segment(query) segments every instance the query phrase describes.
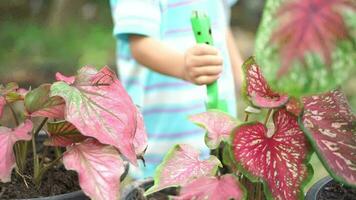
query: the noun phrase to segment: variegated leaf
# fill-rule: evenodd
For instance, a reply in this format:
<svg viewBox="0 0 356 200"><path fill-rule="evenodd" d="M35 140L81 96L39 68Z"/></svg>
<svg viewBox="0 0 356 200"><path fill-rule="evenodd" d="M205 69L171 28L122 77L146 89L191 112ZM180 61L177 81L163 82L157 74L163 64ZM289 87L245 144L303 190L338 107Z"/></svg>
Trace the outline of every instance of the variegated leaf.
<svg viewBox="0 0 356 200"><path fill-rule="evenodd" d="M253 57L251 57L243 63L243 68L245 72L245 88L247 96L254 106L265 108L273 108L280 107L287 103L288 99L288 96L279 94L271 90L260 69L260 68L255 61Z"/></svg>
<svg viewBox="0 0 356 200"><path fill-rule="evenodd" d="M246 195L243 186L240 184L235 176L231 174L227 174L220 177L211 177L205 176L194 180L190 183L186 185L181 189L179 197L175 198L177 200L192 200L190 199L199 200L239 200L244 199L245 195Z"/></svg>
<svg viewBox="0 0 356 200"><path fill-rule="evenodd" d="M306 134L311 141L320 159L323 161L324 165L335 179L346 183L350 185L356 186L356 118L348 104L345 95L339 90L333 90L333 91L320 95L303 98L304 108L303 116L301 119L301 124L304 128Z"/></svg>
<svg viewBox="0 0 356 200"><path fill-rule="evenodd" d="M232 143L234 158L241 166L243 171L251 180L256 181L263 180L267 197L280 200L295 200L303 197L303 183L307 181L311 173L309 166L307 163L310 152L310 148L307 140L303 133L299 128L296 117L288 112L284 109L279 109L273 116L275 130L267 130L266 126L258 122L255 122L242 125L235 129ZM271 137L266 134L271 131L275 133Z"/></svg>
<svg viewBox="0 0 356 200"><path fill-rule="evenodd" d="M236 119L231 116L220 111L215 110L211 110L206 112L194 115L189 117L190 120L194 123L204 128L207 132L207 134L205 138L206 145L211 149L216 149L223 140L227 140L230 136L231 131L237 126L237 119Z"/></svg>
<svg viewBox="0 0 356 200"><path fill-rule="evenodd" d="M56 122L51 122L47 123L47 129L50 136L45 142L46 145L53 146L58 146L65 147L82 141L88 137L82 135L72 124L66 121L58 121Z"/></svg>
<svg viewBox="0 0 356 200"><path fill-rule="evenodd" d="M0 127L0 181L3 182L7 182L11 181L11 173L16 164L15 160L15 156L13 151L13 147L16 142L22 140L31 140L31 136L30 132L32 129L32 123L30 120L26 120L25 122L18 127L14 129L12 129L5 127Z"/></svg>
<svg viewBox="0 0 356 200"><path fill-rule="evenodd" d="M137 164L136 154L133 142L134 141L137 124L137 110L131 99L122 86L113 72L107 66L99 71L93 68L85 67L79 71L73 84L61 81L54 83L51 88L51 96L60 96L66 101L65 115L65 119L74 125L83 135L96 138L102 143L115 146L132 164Z"/></svg>
<svg viewBox="0 0 356 200"><path fill-rule="evenodd" d="M99 200L118 200L120 193L119 194L120 178L125 170L124 163L116 149L112 146L100 144L100 143L93 139L88 139L84 142L68 147L66 152L64 153L63 160L64 166L69 170L73 170L77 172L79 177L79 183L84 193L92 199Z"/></svg>
<svg viewBox="0 0 356 200"><path fill-rule="evenodd" d="M165 188L171 187L182 186L188 183L194 179L204 176L210 176L215 175L218 168L221 164L219 160L214 156L210 156L210 158L206 160L200 160L198 151L189 145L183 144L185 145L175 145L166 155L162 163L157 167L154 178L154 184L146 193L147 195Z"/></svg>
<svg viewBox="0 0 356 200"><path fill-rule="evenodd" d="M61 97L57 96L51 97L49 96L50 92L51 85L49 84L44 84L29 92L25 97L25 107L27 111L28 114L33 117L47 117L52 118L63 119L64 117L65 103L63 99Z"/></svg>

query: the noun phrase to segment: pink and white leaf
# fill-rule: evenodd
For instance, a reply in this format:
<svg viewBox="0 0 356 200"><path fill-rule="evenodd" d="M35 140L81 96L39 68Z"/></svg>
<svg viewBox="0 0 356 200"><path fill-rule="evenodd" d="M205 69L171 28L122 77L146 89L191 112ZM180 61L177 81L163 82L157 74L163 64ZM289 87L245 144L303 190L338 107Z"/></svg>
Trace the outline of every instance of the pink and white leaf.
<svg viewBox="0 0 356 200"><path fill-rule="evenodd" d="M66 152L64 153L63 162L66 169L77 171L79 178L79 183L84 193L92 199L101 200L118 200L120 195L119 190L121 176L125 170L124 163L116 149L112 146L100 144L100 143L93 139L89 139L82 143L68 147Z"/></svg>
<svg viewBox="0 0 356 200"><path fill-rule="evenodd" d="M181 189L179 197L175 198L177 200L189 200L193 199L198 200L226 200L230 199L239 200L244 199L245 195L245 189L240 184L235 176L231 174L227 174L220 177L210 176L212 177L205 176L194 180L186 185Z"/></svg>
<svg viewBox="0 0 356 200"><path fill-rule="evenodd" d="M334 178L350 185L356 186L356 116L353 114L345 96L340 90L333 90L333 91L320 95L303 98L304 108L304 112L301 121L306 134L310 140L319 157L325 166Z"/></svg>
<svg viewBox="0 0 356 200"><path fill-rule="evenodd" d="M43 84L37 88L27 93L25 97L25 102L24 100L26 110L29 115L33 117L46 117L59 119L63 119L64 117L65 104L64 99L58 96L51 97L49 96L50 92L51 85L49 84Z"/></svg>
<svg viewBox="0 0 356 200"><path fill-rule="evenodd" d="M51 88L51 96L60 96L66 101L65 115L65 119L74 125L83 135L96 138L100 143L112 145L118 149L132 164L137 164L134 142L137 124L137 110L130 97L124 89L114 73L106 66L98 72L95 68L85 67L78 71L75 82L71 85L62 81L54 83Z"/></svg>
<svg viewBox="0 0 356 200"><path fill-rule="evenodd" d="M191 146L186 144L182 145L175 145L166 155L162 163L157 167L154 178L154 184L146 193L147 195L160 190L170 187L183 186L185 185L194 179L205 176L214 176L218 168L221 164L219 160L215 156L211 156L206 160L199 160L199 152Z"/></svg>
<svg viewBox="0 0 356 200"><path fill-rule="evenodd" d="M218 148L220 143L224 140L227 140L230 136L231 132L237 125L237 120L229 115L224 113L220 111L216 111L213 110L209 111L194 115L189 117L190 121L204 128L207 132L207 134L205 140L206 144L210 149L214 149Z"/></svg>
<svg viewBox="0 0 356 200"><path fill-rule="evenodd" d="M253 57L250 57L243 65L245 73L245 86L246 94L254 106L265 108L275 108L280 107L287 103L288 99L288 96L279 94L273 91L272 90L263 76L259 66L258 66Z"/></svg>
<svg viewBox="0 0 356 200"><path fill-rule="evenodd" d="M303 197L303 183L307 181L310 175L309 166L307 163L310 152L310 146L303 132L299 128L296 117L284 109L280 109L273 114L274 130L273 136L267 136L267 132L269 132L264 124L257 122L250 123L242 125L235 129L232 143L233 149L233 154L235 159L247 173L246 175L251 179L255 181L263 180L266 191L266 196L274 199L285 200L295 200Z"/></svg>
<svg viewBox="0 0 356 200"><path fill-rule="evenodd" d="M145 129L143 117L141 113L137 107L137 124L136 128L135 137L133 142L135 150L135 152L138 157L143 156L143 154L144 154L148 144L148 137L146 132Z"/></svg>
<svg viewBox="0 0 356 200"><path fill-rule="evenodd" d="M31 136L30 132L31 132L33 126L31 121L30 120L26 120L25 122L16 128L15 129L11 129L6 127L0 127L0 181L3 182L7 182L11 181L11 175L12 169L16 166L15 157L13 150L13 146L17 141L26 140L31 140Z"/></svg>
<svg viewBox="0 0 356 200"><path fill-rule="evenodd" d="M56 146L65 147L82 141L89 137L87 137L83 135L77 130L75 126L68 122L63 120L63 121L52 122L48 122L47 125L47 130L49 134L49 138L45 141L45 145L52 146Z"/></svg>
<svg viewBox="0 0 356 200"><path fill-rule="evenodd" d="M70 76L68 77L58 72L55 74L55 77L57 81L61 81L65 82L69 84L73 84L75 80L75 76Z"/></svg>

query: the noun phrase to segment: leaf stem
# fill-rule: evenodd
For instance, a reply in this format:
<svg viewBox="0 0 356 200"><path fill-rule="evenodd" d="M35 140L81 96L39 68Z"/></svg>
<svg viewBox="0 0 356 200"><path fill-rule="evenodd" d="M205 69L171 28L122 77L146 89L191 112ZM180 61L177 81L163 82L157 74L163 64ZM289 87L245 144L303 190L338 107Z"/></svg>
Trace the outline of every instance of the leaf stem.
<svg viewBox="0 0 356 200"><path fill-rule="evenodd" d="M244 122L247 122L249 118L249 113L246 112L246 113L245 117Z"/></svg>
<svg viewBox="0 0 356 200"><path fill-rule="evenodd" d="M37 154L36 143L36 139L39 133L47 121L49 119L46 117L37 128L33 134L32 135L32 141L33 159L33 167L34 173L33 175L34 179L34 183L38 186L39 186L38 177L40 177L40 165L39 158Z"/></svg>
<svg viewBox="0 0 356 200"><path fill-rule="evenodd" d="M18 118L14 109L11 104L8 104L9 107L12 115L14 119L16 126L20 126L18 125L20 124Z"/></svg>
<svg viewBox="0 0 356 200"><path fill-rule="evenodd" d="M274 109L270 108L267 113L264 123L264 125L266 125L268 121L269 120L273 110Z"/></svg>

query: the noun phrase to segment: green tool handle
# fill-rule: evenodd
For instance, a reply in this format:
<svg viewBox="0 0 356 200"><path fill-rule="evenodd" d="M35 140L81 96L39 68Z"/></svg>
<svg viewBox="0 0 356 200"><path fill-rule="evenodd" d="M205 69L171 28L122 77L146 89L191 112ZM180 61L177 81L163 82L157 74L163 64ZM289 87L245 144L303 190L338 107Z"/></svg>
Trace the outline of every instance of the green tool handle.
<svg viewBox="0 0 356 200"><path fill-rule="evenodd" d="M210 19L209 18L205 13L198 11L193 11L191 18L191 23L195 38L196 42L199 43L205 43L209 45L213 45L213 39L212 35ZM218 85L216 80L212 83L207 85L207 93L208 97L207 108L210 109L218 109L218 103L219 99L218 92Z"/></svg>

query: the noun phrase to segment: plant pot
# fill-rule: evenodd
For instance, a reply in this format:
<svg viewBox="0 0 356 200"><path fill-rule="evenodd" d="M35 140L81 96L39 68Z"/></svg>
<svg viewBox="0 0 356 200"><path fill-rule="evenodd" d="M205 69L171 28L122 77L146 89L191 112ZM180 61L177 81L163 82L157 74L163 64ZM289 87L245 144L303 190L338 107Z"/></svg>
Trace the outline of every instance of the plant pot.
<svg viewBox="0 0 356 200"><path fill-rule="evenodd" d="M163 200L167 199L168 200L170 195L174 195L173 196L178 194L178 192L176 188L167 188L160 191L152 194L146 197L144 196L144 192L153 185L154 182L152 178L148 178L150 179L147 179L136 181L124 188L121 194L121 200L155 200L160 199L158 200Z"/></svg>
<svg viewBox="0 0 356 200"><path fill-rule="evenodd" d="M352 188L348 187L336 182L333 178L328 176L320 180L311 187L307 193L305 200L322 200L337 199L344 200L342 199L349 200L355 200L356 198L356 188Z"/></svg>
<svg viewBox="0 0 356 200"><path fill-rule="evenodd" d="M77 192L73 192L65 194L58 195L47 197L43 197L37 198L25 199L28 200L91 200L81 191L75 191Z"/></svg>

